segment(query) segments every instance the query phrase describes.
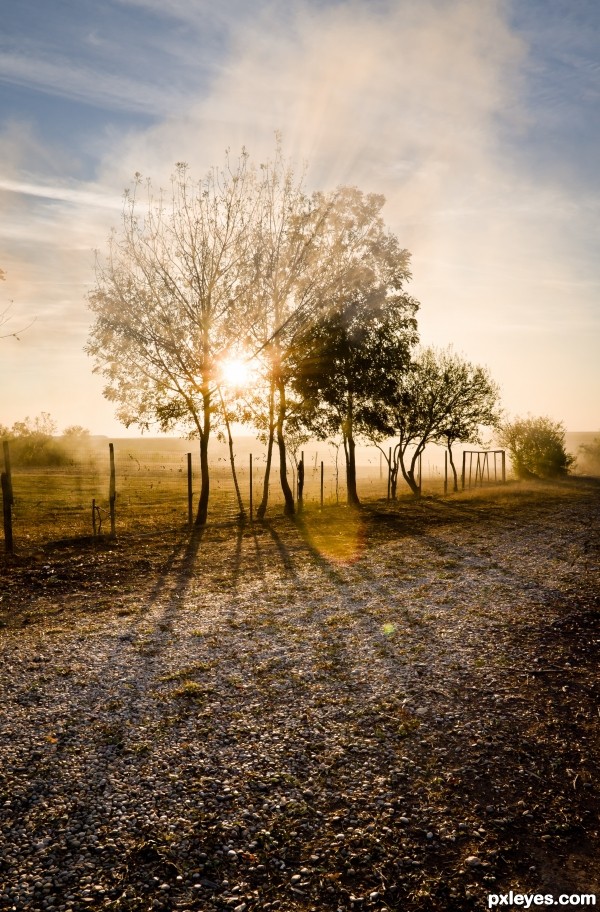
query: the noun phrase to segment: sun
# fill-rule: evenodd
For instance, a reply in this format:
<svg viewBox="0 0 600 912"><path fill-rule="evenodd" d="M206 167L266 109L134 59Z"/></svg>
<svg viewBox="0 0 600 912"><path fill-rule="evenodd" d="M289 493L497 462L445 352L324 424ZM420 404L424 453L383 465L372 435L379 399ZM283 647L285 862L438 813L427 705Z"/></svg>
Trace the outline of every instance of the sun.
<svg viewBox="0 0 600 912"><path fill-rule="evenodd" d="M248 384L251 374L251 370L246 359L239 357L230 357L220 363L220 371L222 382L227 386L231 388L242 388Z"/></svg>

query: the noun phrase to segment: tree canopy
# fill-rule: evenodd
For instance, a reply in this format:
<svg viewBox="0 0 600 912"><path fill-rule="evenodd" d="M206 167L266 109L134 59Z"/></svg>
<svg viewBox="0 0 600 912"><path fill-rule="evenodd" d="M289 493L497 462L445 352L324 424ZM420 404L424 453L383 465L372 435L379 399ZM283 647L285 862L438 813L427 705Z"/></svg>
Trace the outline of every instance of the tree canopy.
<svg viewBox="0 0 600 912"><path fill-rule="evenodd" d="M142 429L183 427L199 437L202 481L197 522L206 522L209 494L208 443L214 425L238 415L262 427L268 450L261 515L266 507L272 448L277 443L281 485L288 514L294 512L293 495L287 479L286 422L310 411L301 400L314 398L315 366L320 364L321 401L335 413L346 444L353 449L354 396L351 387L381 384L394 366L399 368L416 336L415 303L402 288L409 277L407 252L385 227L381 214L384 198L351 188L309 195L278 145L275 159L253 169L245 152L235 164L228 157L224 169L212 169L202 181L192 181L186 164L178 164L169 193L157 192L137 174L134 188L126 195L120 231L113 232L106 255L97 258L96 285L88 298L94 321L86 348L106 380L105 395L117 404L117 415L124 424L137 423ZM254 391L245 397L246 408L237 409L224 390L220 371L223 360L235 351L254 363ZM345 374L345 405L335 399L335 387ZM317 413L314 409L309 425L316 428ZM344 366L338 358L345 345Z"/></svg>
<svg viewBox="0 0 600 912"><path fill-rule="evenodd" d="M384 198L373 194L365 195L354 188L343 188L336 202L336 216L342 225L337 240L344 265L339 271L339 281L328 291L326 304L315 321L306 328L297 341L294 353L293 386L301 401L301 421L317 437L325 438L341 434L346 462L348 501L353 504L359 503L356 482L355 438L361 427L362 414L376 398L385 398L393 389L393 378L409 361L411 347L417 340L417 302L406 293L404 286L410 277L408 252L401 248L396 237L386 229L381 214Z"/></svg>
<svg viewBox="0 0 600 912"><path fill-rule="evenodd" d="M197 519L199 524L206 522L209 494L208 445L213 417L218 407L215 401L218 359L237 336L237 322L234 317L241 266L250 255L250 228L256 201L256 183L244 153L234 165L227 157L224 169L212 169L202 181L193 182L185 164L178 164L167 200L146 182L144 203L139 200L142 182L138 175L133 192L126 196L120 233L113 233L107 256L97 261L96 286L89 296L89 306L95 318L86 350L94 358L96 371L105 375L105 396L118 404L117 416L127 426L134 422L144 429L156 422L162 430L181 425L196 433L200 440L202 484Z"/></svg>
<svg viewBox="0 0 600 912"><path fill-rule="evenodd" d="M392 437L396 438L390 466L392 497L396 494L397 479L400 472L414 494L420 494L420 459L428 443L444 443L448 448L456 482L456 472L452 458L452 444L458 441L479 442L482 425L494 427L499 419L499 391L486 368L472 364L449 349L440 350L428 346L418 352L404 370L394 372L394 388L388 395L375 401L365 415L366 434L376 442Z"/></svg>
<svg viewBox="0 0 600 912"><path fill-rule="evenodd" d="M245 152L234 162L228 155L222 168L212 168L202 180L192 180L187 164L178 164L168 192L157 191L139 175L125 198L120 229L112 233L105 256L97 256L96 283L88 299L94 318L87 345L95 370L105 376L105 396L117 404L117 415L124 424L166 430L179 426L199 438L201 478L197 523L206 523L210 486L208 447L212 430L226 428L235 480L232 420L245 421L259 429L268 451L259 518L266 511L272 455L278 449L280 482L288 515L296 509L287 475L288 437L294 445L308 434L343 441L349 503L358 504L355 449L359 436L379 442L387 435L396 436L392 469L394 495L399 469L414 493L420 493L415 468L427 442L444 442L452 459L453 442L478 439L480 426L496 423L498 390L486 371L451 353L425 349L416 355L418 303L407 292L410 256L383 221L384 197L351 187L309 194L278 143L274 158L254 168ZM227 389L226 364L237 366L252 365L252 380L243 391Z"/></svg>

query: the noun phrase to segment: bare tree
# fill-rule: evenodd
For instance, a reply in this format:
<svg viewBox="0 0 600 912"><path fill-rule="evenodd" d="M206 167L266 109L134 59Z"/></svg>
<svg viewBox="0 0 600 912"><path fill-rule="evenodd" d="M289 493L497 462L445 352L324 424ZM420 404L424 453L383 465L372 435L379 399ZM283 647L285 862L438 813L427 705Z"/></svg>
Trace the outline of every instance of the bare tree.
<svg viewBox="0 0 600 912"><path fill-rule="evenodd" d="M6 331L0 334L0 339L13 338L20 342L20 335L28 329L36 321L32 319L30 322L18 329L7 332ZM12 301L4 309L0 311L0 331L3 327L7 327L11 317ZM0 267L0 281L6 281L6 272Z"/></svg>
<svg viewBox="0 0 600 912"><path fill-rule="evenodd" d="M284 160L279 141L274 159L262 165L260 207L254 230L252 268L245 283L248 293L244 323L244 330L261 378L257 383L257 395L247 398L248 416L252 414L267 446L267 454L262 498L257 510L259 519L266 514L272 457L275 442L278 448L280 481L285 503L284 511L288 516L295 513L294 496L288 481L285 425L290 409L290 353L294 340L305 321L311 319L318 297L315 292L324 275L322 240L327 218L328 202L319 194L308 196L304 189L303 174L297 175L290 163Z"/></svg>
<svg viewBox="0 0 600 912"><path fill-rule="evenodd" d="M220 355L234 340L237 327L235 312L239 303L240 281L250 254L250 237L257 204L257 183L244 151L235 164L227 157L223 169L212 168L202 181L193 182L184 163L178 164L167 197L146 181L143 202L139 199L144 185L138 175L132 192L126 194L120 231L112 234L107 255L97 259L96 286L89 296L89 306L95 317L86 349L95 361L95 371L106 377L105 396L118 404L117 416L127 426L135 423L145 430L155 423L163 430L182 426L200 438L201 489L196 523L206 523L210 488L208 453L209 438L219 407L217 366Z"/></svg>

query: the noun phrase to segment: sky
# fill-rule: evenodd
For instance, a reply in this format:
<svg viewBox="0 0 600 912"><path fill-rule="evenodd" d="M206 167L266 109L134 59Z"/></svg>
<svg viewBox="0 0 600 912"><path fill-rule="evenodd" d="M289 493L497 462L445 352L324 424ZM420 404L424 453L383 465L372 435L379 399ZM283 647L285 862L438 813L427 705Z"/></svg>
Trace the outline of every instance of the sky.
<svg viewBox="0 0 600 912"><path fill-rule="evenodd" d="M345 183L385 195L384 219L412 255L410 293L420 301L419 330L424 345L451 346L474 362L486 365L500 386L506 415L547 415L574 432L600 429L600 114L600 4L595 0L236 0L23 0L4 3L0 39L0 270L0 313L7 310L0 337L35 322L17 338L0 338L0 425L49 412L61 428L78 423L99 434L124 435L84 349L91 321L85 297L94 285L95 251L105 251L111 229L119 227L123 192L138 171L158 186L167 185L177 161L186 161L197 178L244 146L256 163L274 154L276 131L282 134L285 154L305 168L308 189L330 190Z"/></svg>

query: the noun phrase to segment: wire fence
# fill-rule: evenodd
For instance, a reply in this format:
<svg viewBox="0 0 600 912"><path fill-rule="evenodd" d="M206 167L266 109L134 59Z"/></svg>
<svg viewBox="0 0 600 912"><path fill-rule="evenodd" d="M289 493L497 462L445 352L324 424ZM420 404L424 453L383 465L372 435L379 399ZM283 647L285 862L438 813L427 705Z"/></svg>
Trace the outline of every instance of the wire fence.
<svg viewBox="0 0 600 912"><path fill-rule="evenodd" d="M43 467L11 466L11 532L15 547L42 544L58 540L116 533L141 533L180 527L194 520L200 491L199 455L194 441L173 439L120 439L109 445L106 439L91 438L72 446L65 465ZM304 468L303 503L306 509L346 501L345 457L341 449L323 444L308 444L302 452ZM236 519L240 512L227 447L216 443L210 463L209 522L226 522ZM235 445L235 465L243 508L249 514L252 506L254 515L262 497L266 466L266 452L255 439L245 438ZM360 500L385 499L388 495L388 462L377 448L360 447L357 454L357 486ZM444 466L438 452L423 461L423 493L444 493ZM274 451L268 493L269 512L277 512L283 504L277 455ZM287 475L293 494L297 496L297 463L290 458Z"/></svg>

